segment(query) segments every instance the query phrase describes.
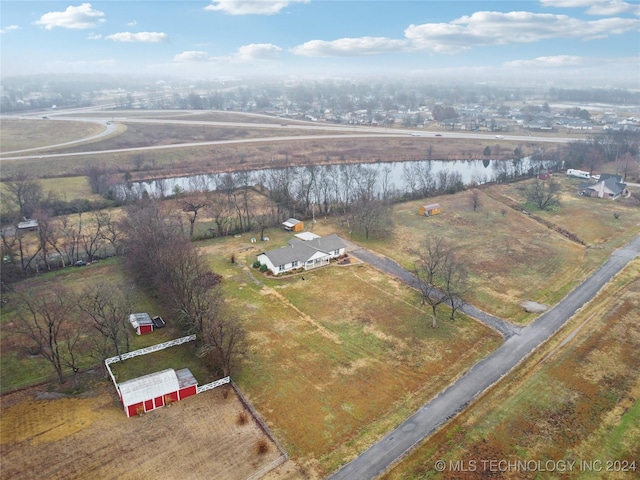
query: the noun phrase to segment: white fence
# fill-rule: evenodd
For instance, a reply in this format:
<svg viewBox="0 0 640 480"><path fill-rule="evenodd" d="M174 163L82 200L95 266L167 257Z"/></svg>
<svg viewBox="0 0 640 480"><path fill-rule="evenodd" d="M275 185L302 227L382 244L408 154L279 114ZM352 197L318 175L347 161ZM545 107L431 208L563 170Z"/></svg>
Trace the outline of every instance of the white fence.
<svg viewBox="0 0 640 480"><path fill-rule="evenodd" d="M158 351L192 341L196 340L196 334L188 336L166 342L154 345L141 349L125 353L115 357L108 358L104 361L106 365L138 356Z"/></svg>
<svg viewBox="0 0 640 480"><path fill-rule="evenodd" d="M228 376L223 378L205 385L199 386L197 388L196 393L199 394L209 390L211 390L222 385L230 383L230 377Z"/></svg>
<svg viewBox="0 0 640 480"><path fill-rule="evenodd" d="M154 345L122 354L120 356L112 357L105 359L105 365L108 373L113 382L116 389L119 392L118 384L109 366L110 364L138 356L143 355L186 343L196 339L196 334Z"/></svg>

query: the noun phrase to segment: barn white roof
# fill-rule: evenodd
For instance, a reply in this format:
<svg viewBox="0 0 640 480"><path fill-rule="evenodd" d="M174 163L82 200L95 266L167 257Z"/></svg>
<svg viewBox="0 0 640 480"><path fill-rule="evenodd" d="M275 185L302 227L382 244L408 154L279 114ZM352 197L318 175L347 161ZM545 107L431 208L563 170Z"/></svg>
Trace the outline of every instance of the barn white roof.
<svg viewBox="0 0 640 480"><path fill-rule="evenodd" d="M180 386L176 373L172 368L164 370L126 381L118 384L122 400L124 406L134 405L138 403L165 395L179 390Z"/></svg>

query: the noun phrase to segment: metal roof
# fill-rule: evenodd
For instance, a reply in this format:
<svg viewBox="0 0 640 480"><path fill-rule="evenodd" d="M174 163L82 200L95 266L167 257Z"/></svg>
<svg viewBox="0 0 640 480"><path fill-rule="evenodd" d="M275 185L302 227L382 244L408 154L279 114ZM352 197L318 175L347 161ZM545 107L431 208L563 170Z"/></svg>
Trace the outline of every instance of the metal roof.
<svg viewBox="0 0 640 480"><path fill-rule="evenodd" d="M148 313L131 313L129 319L129 320L133 327L137 329L140 326L150 325L153 326L153 321Z"/></svg>
<svg viewBox="0 0 640 480"><path fill-rule="evenodd" d="M117 384L124 407L132 405L165 395L180 390L180 385L176 372L172 369L168 369L150 374Z"/></svg>
<svg viewBox="0 0 640 480"><path fill-rule="evenodd" d="M288 227L292 227L299 223L300 223L300 221L294 218L289 218L282 224Z"/></svg>

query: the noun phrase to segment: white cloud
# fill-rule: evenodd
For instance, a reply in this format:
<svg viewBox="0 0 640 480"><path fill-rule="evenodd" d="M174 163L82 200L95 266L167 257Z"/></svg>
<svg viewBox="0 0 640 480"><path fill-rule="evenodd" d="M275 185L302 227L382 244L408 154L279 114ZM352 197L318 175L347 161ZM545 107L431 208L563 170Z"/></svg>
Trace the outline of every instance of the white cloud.
<svg viewBox="0 0 640 480"><path fill-rule="evenodd" d="M465 51L477 46L502 45L537 42L545 39L564 38L595 39L623 33L640 27L640 20L628 18L610 18L588 21L561 15L520 11L504 13L500 12L481 11L454 20L448 23L430 23L418 25L411 25L405 29L405 39L397 39L376 37L343 38L331 41L319 40L312 40L292 48L291 52L297 55L312 57L330 57L376 55L388 53L408 51L424 51L434 53L455 53Z"/></svg>
<svg viewBox="0 0 640 480"><path fill-rule="evenodd" d="M103 38L102 34L90 33L87 37L88 40L99 40Z"/></svg>
<svg viewBox="0 0 640 480"><path fill-rule="evenodd" d="M357 38L344 38L332 41L313 40L297 46L291 49L292 53L303 56L316 57L349 56L356 56L375 55L403 51L407 50L410 45L406 40L400 40L383 37L361 37Z"/></svg>
<svg viewBox="0 0 640 480"><path fill-rule="evenodd" d="M236 60L240 62L245 62L257 60L277 60L282 50L280 47L272 44L248 44L239 48L235 57Z"/></svg>
<svg viewBox="0 0 640 480"><path fill-rule="evenodd" d="M176 62L203 62L209 60L209 56L207 52L201 51L185 51L181 53L176 55L175 55L173 60Z"/></svg>
<svg viewBox="0 0 640 480"><path fill-rule="evenodd" d="M84 3L79 6L69 6L64 12L50 12L41 16L39 20L32 23L43 26L46 30L50 30L55 27L59 27L71 29L86 29L93 28L105 21L103 12L93 9L90 3Z"/></svg>
<svg viewBox="0 0 640 480"><path fill-rule="evenodd" d="M112 35L105 36L105 39L120 42L156 43L168 42L168 36L166 33L154 32L140 32L136 33L128 32L120 32Z"/></svg>
<svg viewBox="0 0 640 480"><path fill-rule="evenodd" d="M212 0L212 4L204 7L205 10L214 11L220 11L232 15L245 15L249 14L270 15L276 14L291 4L298 3L307 3L311 0Z"/></svg>
<svg viewBox="0 0 640 480"><path fill-rule="evenodd" d="M613 34L618 34L638 28L640 22L634 19L614 18L586 21L564 15L542 14L521 11L509 13L482 11L468 16L464 16L449 23L433 23L418 25L410 25L405 31L405 36L412 41L415 48L435 52L457 52L467 50L475 46L490 45L501 45L523 43L533 43L544 39L563 38L575 38L588 39L601 38Z"/></svg>
<svg viewBox="0 0 640 480"><path fill-rule="evenodd" d="M137 21L135 20L132 21L127 23L126 25L130 27L136 26L137 25Z"/></svg>
<svg viewBox="0 0 640 480"><path fill-rule="evenodd" d="M588 60L580 56L560 55L555 56L546 56L528 60L517 60L506 62L502 66L509 68L554 68L582 66L588 64Z"/></svg>
<svg viewBox="0 0 640 480"><path fill-rule="evenodd" d="M593 15L607 16L610 15L617 15L625 13L631 13L636 15L640 15L640 5L634 5L624 1L618 0L540 0L542 5L546 7L571 8L587 8L586 13Z"/></svg>
<svg viewBox="0 0 640 480"><path fill-rule="evenodd" d="M15 31L23 29L17 25L10 25L6 27L0 29L0 34L4 34L9 32L11 31Z"/></svg>
<svg viewBox="0 0 640 480"><path fill-rule="evenodd" d="M235 54L229 56L209 57L208 53L204 51L186 51L174 56L174 62L206 62L224 64L240 64L261 61L271 61L278 60L282 49L276 45L270 44L250 44L239 47Z"/></svg>

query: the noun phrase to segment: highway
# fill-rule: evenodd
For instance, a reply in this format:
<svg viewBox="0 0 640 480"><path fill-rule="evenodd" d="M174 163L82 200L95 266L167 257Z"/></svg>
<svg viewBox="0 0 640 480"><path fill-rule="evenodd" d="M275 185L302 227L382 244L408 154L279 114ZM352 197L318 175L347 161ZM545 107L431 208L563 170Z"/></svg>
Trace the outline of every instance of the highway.
<svg viewBox="0 0 640 480"><path fill-rule="evenodd" d="M1 120L22 119L49 121L71 121L97 123L103 126L104 130L97 134L72 141L21 150L0 153L0 160L7 161L26 159L55 158L77 156L85 156L155 150L178 149L209 146L272 142L289 142L305 140L327 140L357 138L394 138L411 136L412 140L427 139L467 139L500 142L513 141L531 143L566 143L578 139L566 137L543 137L523 135L495 135L490 133L454 131L437 132L421 130L400 130L391 128L319 123L286 120L282 119L282 124L275 123L221 122L200 120L141 118L128 115L140 115L141 111L104 111L97 109L84 108L71 111L61 111L15 116L3 116ZM66 153L36 153L40 151L71 146L108 137L118 132L118 123L127 124L171 125L190 126L207 126L215 128L282 129L282 136L199 142L187 142L174 144ZM303 135L286 135L288 129L328 132L325 134ZM184 116L202 114L204 111L185 111ZM257 117L275 119L264 115L255 114ZM182 113L177 111L170 111L174 115ZM145 110L145 114L154 114Z"/></svg>

